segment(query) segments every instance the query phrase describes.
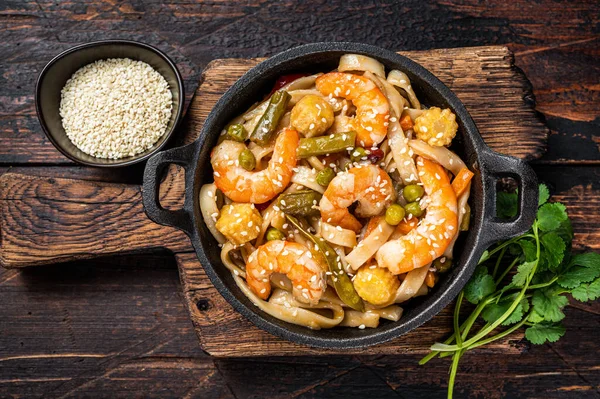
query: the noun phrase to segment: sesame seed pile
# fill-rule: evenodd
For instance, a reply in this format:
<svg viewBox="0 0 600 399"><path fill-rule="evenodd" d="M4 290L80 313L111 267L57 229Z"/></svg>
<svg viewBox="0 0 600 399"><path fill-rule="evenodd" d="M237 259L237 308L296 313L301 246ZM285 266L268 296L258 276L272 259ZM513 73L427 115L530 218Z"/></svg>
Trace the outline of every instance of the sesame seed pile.
<svg viewBox="0 0 600 399"><path fill-rule="evenodd" d="M80 68L66 83L61 92L60 113L65 131L72 143L85 153L100 158L117 159L136 155L152 147L164 134L172 114L172 95L167 82L163 76L146 63L125 58L101 60Z"/></svg>

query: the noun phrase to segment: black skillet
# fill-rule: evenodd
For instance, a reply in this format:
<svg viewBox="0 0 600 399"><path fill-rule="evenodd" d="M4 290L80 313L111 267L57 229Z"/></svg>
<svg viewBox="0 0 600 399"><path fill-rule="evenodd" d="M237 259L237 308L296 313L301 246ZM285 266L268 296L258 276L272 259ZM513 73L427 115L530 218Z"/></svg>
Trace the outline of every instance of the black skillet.
<svg viewBox="0 0 600 399"><path fill-rule="evenodd" d="M160 152L149 159L145 169L143 188L143 201L146 213L155 222L181 229L189 236L201 264L212 282L224 298L239 312L260 328L290 341L315 347L343 349L376 345L411 331L432 318L454 299L467 282L483 252L492 243L518 235L528 230L535 217L538 199L537 180L533 171L524 161L493 152L483 141L472 119L462 103L442 82L420 65L403 56L374 46L354 43L317 43L297 47L274 56L250 70L223 95L207 118L198 140L186 146ZM337 68L340 55L354 53L370 56L382 62L388 70L399 69L407 74L418 97L424 104L451 109L456 115L460 129L452 149L457 152L475 174L470 202L472 210L471 227L457 243L455 265L450 273L446 274L427 296L417 298L406 304L402 318L397 322L383 322L376 329L336 328L315 331L279 320L261 311L238 289L229 272L220 262L220 249L202 220L198 196L201 185L213 180L209 156L221 130L228 122L270 91L277 77L296 72L323 72ZM161 174L170 163L185 167L185 203L181 210L173 211L162 208L157 200ZM501 220L496 217L496 181L502 177L511 177L517 181L519 190L519 214L512 220Z"/></svg>

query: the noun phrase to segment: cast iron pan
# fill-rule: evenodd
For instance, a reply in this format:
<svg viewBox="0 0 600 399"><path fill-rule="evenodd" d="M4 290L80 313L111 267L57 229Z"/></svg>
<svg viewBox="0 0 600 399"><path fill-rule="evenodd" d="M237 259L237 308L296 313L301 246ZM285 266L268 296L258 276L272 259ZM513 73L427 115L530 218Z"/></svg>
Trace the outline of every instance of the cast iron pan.
<svg viewBox="0 0 600 399"><path fill-rule="evenodd" d="M493 152L484 143L472 119L459 99L440 81L423 67L403 56L374 46L352 43L317 43L297 47L274 56L250 70L223 95L207 118L199 138L192 144L158 153L148 160L145 170L143 188L143 201L147 215L155 222L181 229L189 236L202 266L217 289L234 308L260 328L290 341L315 347L343 349L370 346L390 340L414 329L430 319L454 299L467 282L484 250L494 242L521 234L529 228L534 219L538 200L537 180L533 171L524 161ZM377 59L389 69L399 69L407 74L418 97L424 104L451 109L457 116L459 131L452 149L457 152L475 174L470 202L472 210L470 231L462 236L455 249L456 262L454 267L427 296L416 298L404 306L404 314L398 322L382 322L377 329L335 328L315 331L281 321L259 310L241 292L220 260L220 249L204 223L200 213L198 196L201 185L213 181L209 155L221 130L230 120L268 93L279 76L296 72L322 72L337 68L340 56L347 53L363 54ZM157 200L161 174L170 163L185 167L186 196L183 208L175 211L163 209ZM495 209L497 180L502 177L512 177L517 181L519 190L519 212L517 217L509 221L497 219Z"/></svg>

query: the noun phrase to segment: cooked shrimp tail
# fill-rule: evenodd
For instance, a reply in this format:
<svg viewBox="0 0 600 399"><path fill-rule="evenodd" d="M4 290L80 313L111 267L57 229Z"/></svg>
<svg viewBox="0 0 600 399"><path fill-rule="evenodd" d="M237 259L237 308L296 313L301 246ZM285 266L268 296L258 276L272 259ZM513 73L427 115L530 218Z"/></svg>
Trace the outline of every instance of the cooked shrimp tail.
<svg viewBox="0 0 600 399"><path fill-rule="evenodd" d="M457 199L447 174L439 164L420 157L417 157L417 167L421 181L430 201L427 207L426 214L417 227L404 236L386 243L378 251L376 255L377 262L379 266L388 268L393 274L401 274L426 265L442 255L447 247L451 242L458 230L457 207Z"/></svg>
<svg viewBox="0 0 600 399"><path fill-rule="evenodd" d="M240 153L247 149L243 143L230 140L225 140L214 149L211 155L211 162L214 172L215 184L227 197L236 202L250 202L256 204L262 204L272 199L283 191L289 183L293 174L293 169L296 165L297 159L296 153L299 138L297 132L292 129L285 129L277 136L272 157L266 169L259 171L249 171L243 168L238 161Z"/></svg>
<svg viewBox="0 0 600 399"><path fill-rule="evenodd" d="M316 85L318 91L327 96L342 97L352 102L356 108L356 115L351 122L352 126L357 133L356 144L363 147L369 147L379 144L386 136L388 128L389 110L389 103L386 97L373 81L365 77L348 73L336 72L332 72L323 75L316 79Z"/></svg>
<svg viewBox="0 0 600 399"><path fill-rule="evenodd" d="M357 232L363 227L357 218L350 213L348 209L354 202L359 202L355 212L360 217L369 217L381 214L387 206L395 201L396 194L389 176L383 169L374 165L366 165L352 168L345 172L339 174L331 181L320 202L321 219L327 223Z"/></svg>
<svg viewBox="0 0 600 399"><path fill-rule="evenodd" d="M277 240L272 240L261 246L249 256L246 266L246 281L251 290L262 299L266 300L271 292L270 276L274 273L283 273L290 279L293 285L292 293L295 299L304 303L317 304L327 287L324 273L325 267L314 257L309 249L300 243Z"/></svg>

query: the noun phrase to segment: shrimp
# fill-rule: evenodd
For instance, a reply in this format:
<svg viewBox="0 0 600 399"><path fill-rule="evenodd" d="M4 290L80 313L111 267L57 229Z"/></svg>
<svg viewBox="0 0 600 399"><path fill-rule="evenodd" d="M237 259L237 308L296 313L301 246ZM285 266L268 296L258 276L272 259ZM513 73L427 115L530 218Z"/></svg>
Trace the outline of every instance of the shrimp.
<svg viewBox="0 0 600 399"><path fill-rule="evenodd" d="M343 97L351 101L356 108L356 114L353 120L352 127L357 133L356 144L365 147L371 147L381 142L386 136L388 129L388 123L390 106L386 97L373 81L365 77L348 73L332 72L323 75L316 79L316 86L319 92L327 96Z"/></svg>
<svg viewBox="0 0 600 399"><path fill-rule="evenodd" d="M265 301L269 296L271 291L270 276L274 273L284 273L293 283L292 294L296 300L313 305L319 302L327 287L324 271L325 267L317 259L306 246L298 243L279 240L273 240L264 244L249 256L246 266L246 281L249 287L256 295Z"/></svg>
<svg viewBox="0 0 600 399"><path fill-rule="evenodd" d="M425 158L417 157L417 169L425 190L429 197L430 202L427 207L426 214L415 229L409 231L406 235L394 240L389 241L380 247L376 255L376 259L379 266L388 268L393 274L401 274L426 265L442 255L458 231L457 204L457 199L447 174L442 166Z"/></svg>
<svg viewBox="0 0 600 399"><path fill-rule="evenodd" d="M262 204L272 199L284 190L289 183L293 174L293 169L296 165L297 159L296 154L299 138L297 131L290 129L285 129L277 136L272 156L266 169L259 171L248 171L239 165L238 159L239 155L246 147L243 143L227 140L215 147L211 155L211 161L214 171L214 180L217 187L229 198L235 202Z"/></svg>
<svg viewBox="0 0 600 399"><path fill-rule="evenodd" d="M396 194L389 176L384 170L377 166L369 164L352 168L345 172L339 173L329 184L319 204L322 219L328 223L358 232L362 227L361 223L347 210L354 202L359 201L355 212L360 217L368 217L380 215L387 206L395 201Z"/></svg>

